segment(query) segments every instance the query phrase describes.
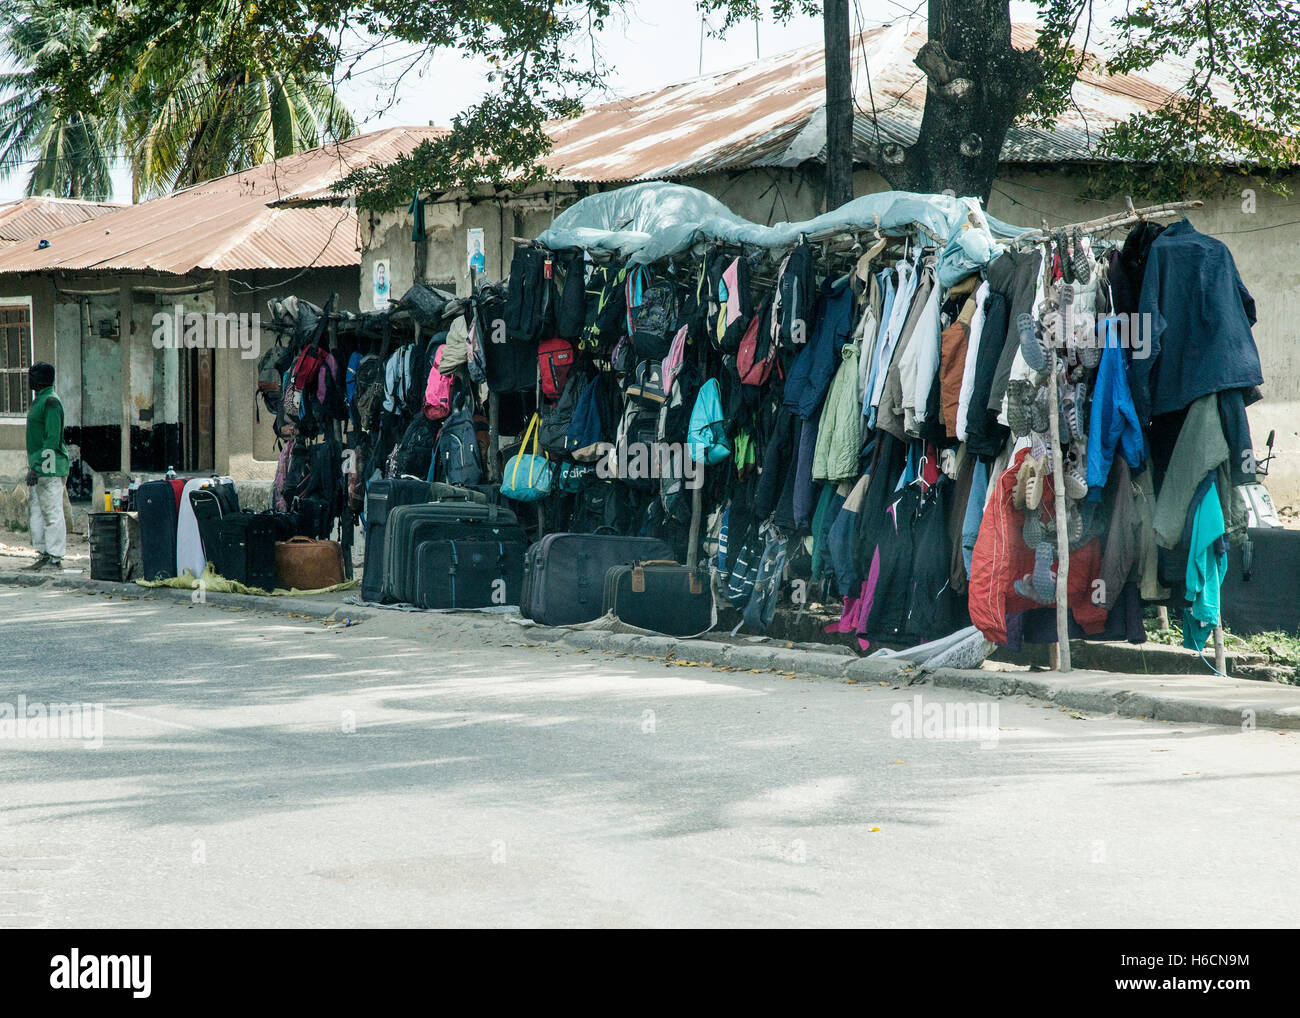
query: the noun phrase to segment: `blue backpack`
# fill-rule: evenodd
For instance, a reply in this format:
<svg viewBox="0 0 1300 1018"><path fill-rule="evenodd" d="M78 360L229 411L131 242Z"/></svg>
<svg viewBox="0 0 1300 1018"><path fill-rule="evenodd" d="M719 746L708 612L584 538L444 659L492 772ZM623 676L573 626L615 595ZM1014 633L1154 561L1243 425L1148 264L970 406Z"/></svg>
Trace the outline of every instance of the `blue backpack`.
<svg viewBox="0 0 1300 1018"><path fill-rule="evenodd" d="M721 462L731 456L731 444L725 433L725 419L720 398L720 388L717 379L709 379L700 389L691 415L687 440L689 453L693 461L713 465Z"/></svg>

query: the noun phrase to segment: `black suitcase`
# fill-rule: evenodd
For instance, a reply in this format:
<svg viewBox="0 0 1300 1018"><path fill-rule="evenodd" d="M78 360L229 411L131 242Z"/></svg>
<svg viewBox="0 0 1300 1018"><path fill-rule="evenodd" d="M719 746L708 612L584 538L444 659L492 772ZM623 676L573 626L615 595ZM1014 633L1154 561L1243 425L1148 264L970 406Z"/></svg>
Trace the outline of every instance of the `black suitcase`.
<svg viewBox="0 0 1300 1018"><path fill-rule="evenodd" d="M223 517L214 526L215 555L212 559L214 567L222 577L242 584L269 592L275 589L276 583L275 545L277 537L277 525L273 514L240 512Z"/></svg>
<svg viewBox="0 0 1300 1018"><path fill-rule="evenodd" d="M603 613L613 612L623 623L671 636L694 636L712 629L715 616L708 573L669 561L652 561L612 567L606 574L602 603Z"/></svg>
<svg viewBox="0 0 1300 1018"><path fill-rule="evenodd" d="M240 511L236 487L233 482L218 482L190 491L189 498L196 520L205 559L215 565L217 544L215 526L222 518Z"/></svg>
<svg viewBox="0 0 1300 1018"><path fill-rule="evenodd" d="M661 539L597 534L555 533L546 536L529 548L525 562L524 590L521 601L521 614L542 624L556 626L591 621L601 616L605 576L612 567L637 561L672 560L671 547Z"/></svg>
<svg viewBox="0 0 1300 1018"><path fill-rule="evenodd" d="M384 590L381 597L386 602L413 603L417 545L428 540L527 540L512 511L500 507L480 505L465 499L449 499L420 505L398 506L390 512L385 538L383 557Z"/></svg>
<svg viewBox="0 0 1300 1018"><path fill-rule="evenodd" d="M176 495L172 484L166 480L142 483L137 491L136 498L140 528L141 556L144 580L156 580L176 576L176 550L178 517Z"/></svg>
<svg viewBox="0 0 1300 1018"><path fill-rule="evenodd" d="M428 540L417 545L416 568L413 603L425 608L478 608L518 604L523 578L523 562L527 544L522 540L473 540Z"/></svg>
<svg viewBox="0 0 1300 1018"><path fill-rule="evenodd" d="M431 490L428 482L412 479L372 480L366 489L364 567L361 590L362 600L378 601L383 597L384 583L384 551L387 522L391 511L398 506L430 502Z"/></svg>

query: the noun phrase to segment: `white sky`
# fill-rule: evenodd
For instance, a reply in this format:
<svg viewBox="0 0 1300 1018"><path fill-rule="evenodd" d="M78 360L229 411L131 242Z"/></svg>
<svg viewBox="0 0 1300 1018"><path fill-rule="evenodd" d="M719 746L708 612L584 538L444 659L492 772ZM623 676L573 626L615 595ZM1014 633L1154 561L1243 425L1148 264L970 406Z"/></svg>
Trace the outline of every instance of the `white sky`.
<svg viewBox="0 0 1300 1018"><path fill-rule="evenodd" d="M752 60L757 52L765 56L823 41L821 18L799 17L782 26L768 21L759 25L756 41L754 23L734 27L724 38L700 37L701 17L692 0L639 0L623 15L613 16L598 41L609 68L609 96L590 96L589 102L646 91L696 76L733 68ZM439 51L406 74L394 92L394 78L410 64L407 58L416 48L392 43L359 58L354 79L341 85L341 94L358 121L362 132L399 125L449 124L452 115L474 102L483 93L485 83L481 69L455 51ZM924 0L857 0L849 6L852 25L860 18L869 26L909 16L919 6L924 11ZM20 197L26 174L19 171L0 181L0 200ZM114 172L115 200L130 201L130 177L120 165ZM1012 5L1016 19L1033 19L1037 5L1017 0Z"/></svg>

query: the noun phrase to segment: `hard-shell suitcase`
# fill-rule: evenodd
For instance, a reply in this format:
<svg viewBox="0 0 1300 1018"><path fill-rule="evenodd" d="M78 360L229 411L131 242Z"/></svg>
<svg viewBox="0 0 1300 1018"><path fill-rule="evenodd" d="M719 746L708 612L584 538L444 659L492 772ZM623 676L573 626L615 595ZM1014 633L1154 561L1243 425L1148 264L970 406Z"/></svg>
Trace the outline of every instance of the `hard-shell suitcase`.
<svg viewBox="0 0 1300 1018"><path fill-rule="evenodd" d="M231 482L218 482L190 491L189 499L198 527L203 553L207 561L215 564L217 550L216 525L222 518L239 512L239 503L235 484Z"/></svg>
<svg viewBox="0 0 1300 1018"><path fill-rule="evenodd" d="M382 597L386 602L413 603L417 545L426 540L526 540L513 512L497 506L481 505L465 499L446 499L421 505L398 506L390 512L384 548L384 586Z"/></svg>
<svg viewBox="0 0 1300 1018"><path fill-rule="evenodd" d="M276 588L276 556L277 526L274 514L240 512L223 517L214 527L215 553L213 563L219 575L227 579L255 588L270 592Z"/></svg>
<svg viewBox="0 0 1300 1018"><path fill-rule="evenodd" d="M595 620L602 614L602 600L606 573L614 566L637 561L672 560L671 547L661 539L598 534L557 533L546 536L529 548L525 562L524 590L521 602L521 614L545 625L568 625Z"/></svg>
<svg viewBox="0 0 1300 1018"><path fill-rule="evenodd" d="M602 603L603 613L613 612L621 621L636 627L673 636L693 636L710 630L715 620L712 593L707 573L670 561L650 561L612 567L606 574Z"/></svg>
<svg viewBox="0 0 1300 1018"><path fill-rule="evenodd" d="M143 579L150 580L174 577L176 573L177 497L172 483L161 480L142 483L137 492L136 500L140 530Z"/></svg>
<svg viewBox="0 0 1300 1018"><path fill-rule="evenodd" d="M522 583L526 542L519 540L428 540L417 545L415 586L413 602L423 608L476 608L518 604Z"/></svg>
<svg viewBox="0 0 1300 1018"><path fill-rule="evenodd" d="M362 580L361 595L365 601L379 601L384 589L384 556L385 536L388 518L394 508L403 505L429 502L431 498L430 486L426 481L411 479L372 480L367 486L365 516L365 562Z"/></svg>

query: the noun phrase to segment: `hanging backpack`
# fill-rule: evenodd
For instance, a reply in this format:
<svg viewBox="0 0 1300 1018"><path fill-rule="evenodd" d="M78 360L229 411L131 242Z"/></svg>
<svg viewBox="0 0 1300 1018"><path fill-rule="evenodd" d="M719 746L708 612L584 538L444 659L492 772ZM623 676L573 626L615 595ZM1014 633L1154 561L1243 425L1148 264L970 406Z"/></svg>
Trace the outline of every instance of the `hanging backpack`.
<svg viewBox="0 0 1300 1018"><path fill-rule="evenodd" d="M635 372L628 384L626 391L629 401L656 408L666 403L667 395L663 383L661 362L655 361L643 361L638 364Z"/></svg>
<svg viewBox="0 0 1300 1018"><path fill-rule="evenodd" d="M603 380L598 376L585 384L579 394L572 415L567 435L566 449L578 462L590 462L599 457L599 448L606 436L601 418L598 402L598 394Z"/></svg>
<svg viewBox="0 0 1300 1018"><path fill-rule="evenodd" d="M682 325L673 338L661 363L661 371L665 390L671 392L674 381L684 362L687 336L689 329L688 325Z"/></svg>
<svg viewBox="0 0 1300 1018"><path fill-rule="evenodd" d="M762 529L764 544L752 593L742 615L746 626L759 632L765 632L773 620L780 595L780 588L787 555L787 542L772 525L766 523Z"/></svg>
<svg viewBox="0 0 1300 1018"><path fill-rule="evenodd" d="M278 336L276 342L260 355L258 362L257 392L270 413L277 414L279 410L284 376L294 361L294 356L292 348L282 343Z"/></svg>
<svg viewBox="0 0 1300 1018"><path fill-rule="evenodd" d="M564 389L576 359L574 348L568 340L556 337L544 341L538 346L537 361L542 394L546 399L553 400L559 398Z"/></svg>
<svg viewBox="0 0 1300 1018"><path fill-rule="evenodd" d="M658 489L659 483L652 459L658 452L657 442L659 414L657 409L628 400L618 427L612 454L615 458L619 478L630 488L643 491Z"/></svg>
<svg viewBox="0 0 1300 1018"><path fill-rule="evenodd" d="M748 322L753 315L749 261L743 254L729 261L720 275L717 288L718 311L712 336L718 349L727 353L735 353Z"/></svg>
<svg viewBox="0 0 1300 1018"><path fill-rule="evenodd" d="M741 339L736 356L736 367L741 384L751 386L762 386L770 377L778 346L773 340L771 333L772 297L765 298L756 314L752 316Z"/></svg>
<svg viewBox="0 0 1300 1018"><path fill-rule="evenodd" d="M810 340L814 322L817 292L814 250L810 245L804 242L797 245L783 261L778 273L771 326L771 333L776 345L801 344Z"/></svg>
<svg viewBox="0 0 1300 1018"><path fill-rule="evenodd" d="M586 285L586 318L579 345L582 350L599 351L610 350L626 329L626 292L625 287L628 271L626 266L603 265L594 267Z"/></svg>
<svg viewBox="0 0 1300 1018"><path fill-rule="evenodd" d="M630 321L629 333L638 355L644 359L663 359L666 355L678 328L679 302L676 284L671 279L663 278L656 281L645 291L639 304L629 315Z"/></svg>
<svg viewBox="0 0 1300 1018"><path fill-rule="evenodd" d="M428 477L439 432L439 425L418 413L410 422L390 457L388 477L392 478L409 477L424 479Z"/></svg>
<svg viewBox="0 0 1300 1018"><path fill-rule="evenodd" d="M480 484L483 479L483 468L474 420L468 408L461 406L452 412L443 423L438 435L432 458L428 478L429 482L440 480L452 485L463 486Z"/></svg>
<svg viewBox="0 0 1300 1018"><path fill-rule="evenodd" d="M293 385L299 392L308 391L315 386L320 369L325 363L327 352L317 344L312 343L302 349L294 363L292 370Z"/></svg>
<svg viewBox="0 0 1300 1018"><path fill-rule="evenodd" d="M436 352L433 365L428 377L425 389L423 413L427 419L435 421L444 419L451 413L454 384L454 376L441 374L440 367L444 347L440 346Z"/></svg>
<svg viewBox="0 0 1300 1018"><path fill-rule="evenodd" d="M582 390L586 388L586 379L582 374L574 373L569 377L560 397L552 407L543 406L540 411L541 421L538 431L538 438L541 448L548 456L558 459L567 458L572 450L569 437L569 432Z"/></svg>
<svg viewBox="0 0 1300 1018"><path fill-rule="evenodd" d="M731 444L726 435L726 420L722 410L719 385L717 379L708 379L701 388L695 402L691 415L688 437L688 450L693 461L711 465L721 462L731 455Z"/></svg>
<svg viewBox="0 0 1300 1018"><path fill-rule="evenodd" d="M355 426L362 431L377 430L384 392L383 363L377 355L369 354L362 357L356 370L350 402L350 411Z"/></svg>

